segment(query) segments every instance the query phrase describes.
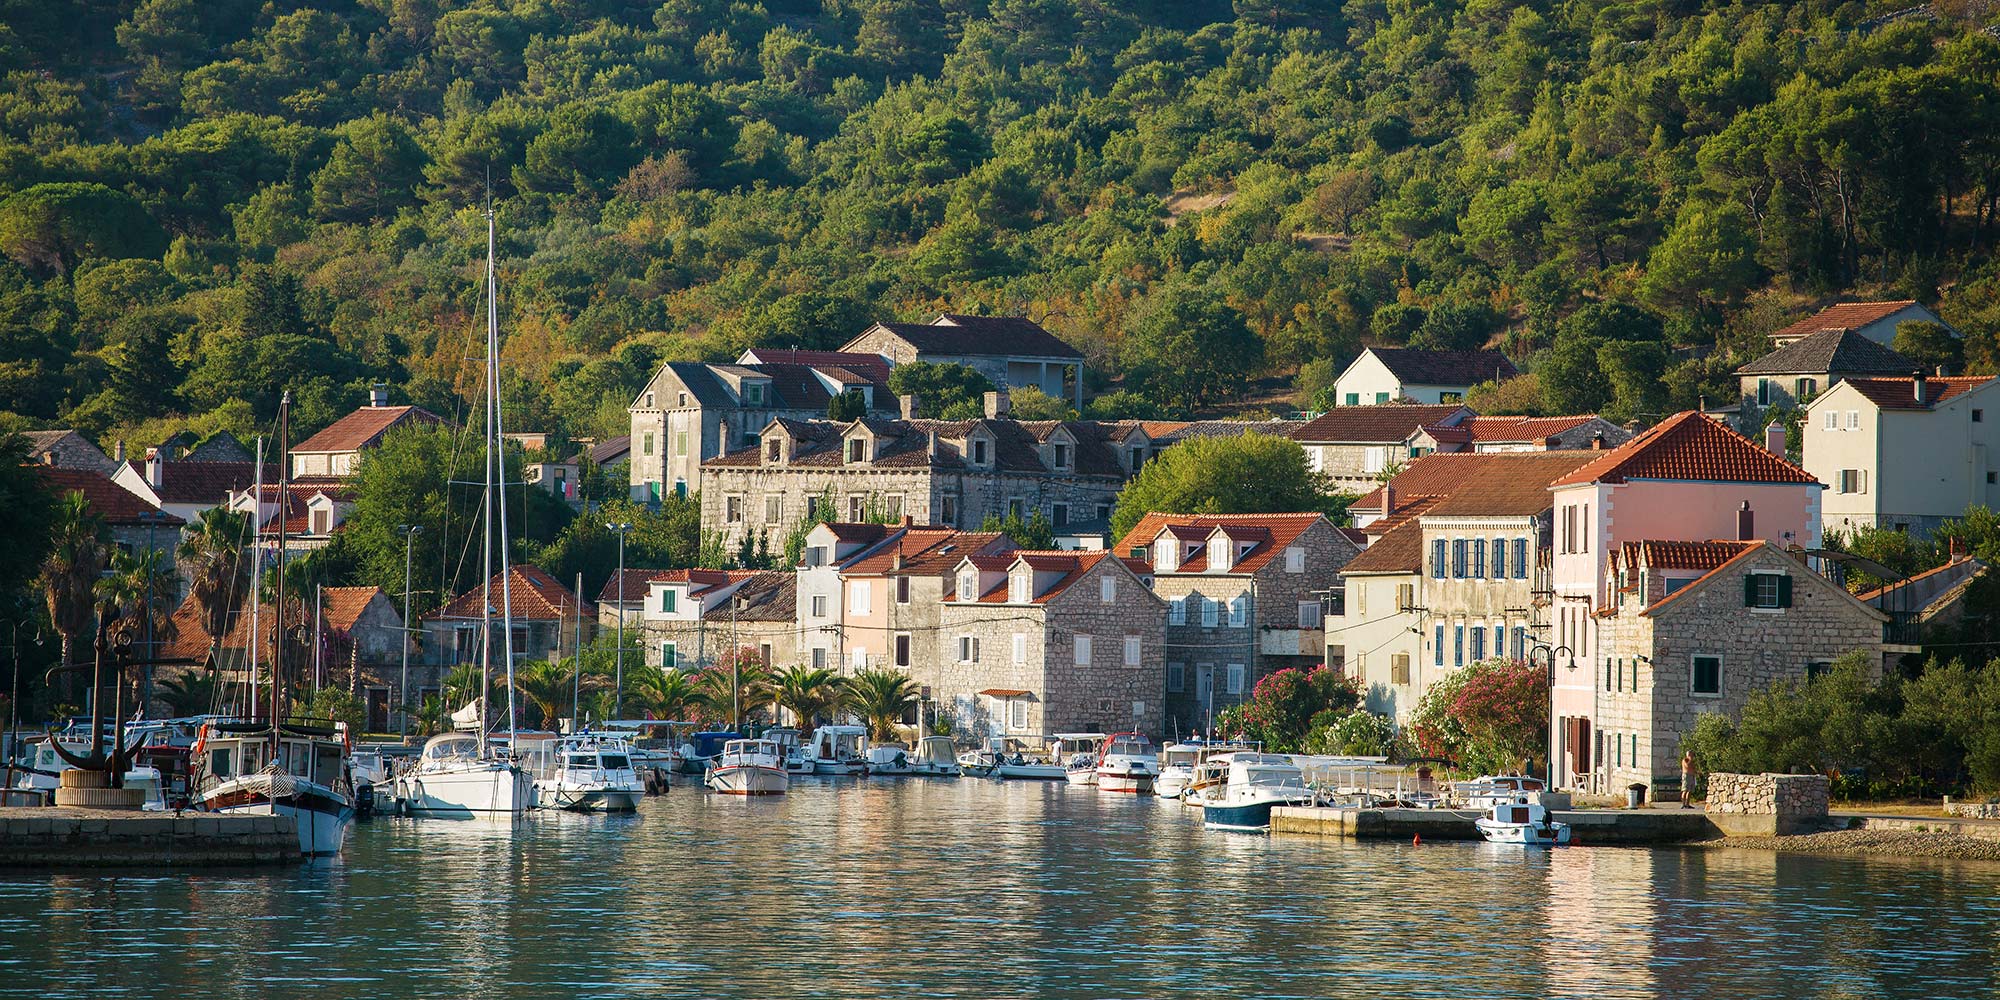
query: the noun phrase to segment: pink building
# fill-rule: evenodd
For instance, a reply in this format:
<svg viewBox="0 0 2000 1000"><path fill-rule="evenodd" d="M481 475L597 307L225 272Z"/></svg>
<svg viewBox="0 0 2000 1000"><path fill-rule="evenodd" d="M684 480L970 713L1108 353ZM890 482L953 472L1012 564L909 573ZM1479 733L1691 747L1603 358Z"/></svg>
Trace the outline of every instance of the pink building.
<svg viewBox="0 0 2000 1000"><path fill-rule="evenodd" d="M1554 543L1550 584L1553 600L1545 642L1557 649L1554 706L1556 732L1565 733L1570 719L1591 717L1596 698L1599 614L1611 605L1606 582L1610 556L1624 543L1651 540L1767 539L1781 547L1819 547L1822 485L1798 466L1758 446L1712 418L1690 410L1673 416L1552 484ZM1568 785L1578 747L1565 747L1557 784Z"/></svg>

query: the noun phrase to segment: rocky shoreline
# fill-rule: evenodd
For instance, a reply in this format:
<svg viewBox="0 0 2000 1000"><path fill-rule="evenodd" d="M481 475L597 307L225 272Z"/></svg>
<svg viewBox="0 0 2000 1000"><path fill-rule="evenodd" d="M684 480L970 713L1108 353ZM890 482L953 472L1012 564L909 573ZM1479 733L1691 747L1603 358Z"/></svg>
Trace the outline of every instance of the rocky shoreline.
<svg viewBox="0 0 2000 1000"><path fill-rule="evenodd" d="M1698 846L1717 848L1741 848L1795 853L1869 855L2000 862L2000 842L1945 832L1854 829L1777 837L1739 836L1701 842Z"/></svg>

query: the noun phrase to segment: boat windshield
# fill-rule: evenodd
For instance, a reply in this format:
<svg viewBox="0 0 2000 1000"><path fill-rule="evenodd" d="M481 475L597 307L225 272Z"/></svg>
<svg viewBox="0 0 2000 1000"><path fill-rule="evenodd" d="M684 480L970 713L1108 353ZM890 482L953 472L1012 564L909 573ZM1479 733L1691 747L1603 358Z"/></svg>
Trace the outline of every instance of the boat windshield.
<svg viewBox="0 0 2000 1000"><path fill-rule="evenodd" d="M621 754L604 754L600 758L603 767L607 769L616 770L626 769L630 767L630 762L628 756Z"/></svg>
<svg viewBox="0 0 2000 1000"><path fill-rule="evenodd" d="M458 756L474 756L477 751L477 741L470 737L436 741L425 750L425 757L429 759L441 759Z"/></svg>
<svg viewBox="0 0 2000 1000"><path fill-rule="evenodd" d="M597 766L597 761L594 756L586 754L569 755L567 765L572 768L589 768Z"/></svg>

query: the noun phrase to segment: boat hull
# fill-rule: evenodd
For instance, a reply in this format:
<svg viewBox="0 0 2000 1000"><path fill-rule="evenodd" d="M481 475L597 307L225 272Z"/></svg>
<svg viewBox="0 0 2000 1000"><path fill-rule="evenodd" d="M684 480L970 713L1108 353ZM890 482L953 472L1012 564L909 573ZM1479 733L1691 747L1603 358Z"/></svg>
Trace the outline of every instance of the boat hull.
<svg viewBox="0 0 2000 1000"><path fill-rule="evenodd" d="M460 770L421 771L398 778L397 797L403 810L412 816L432 818L464 818L477 815L522 815L534 800L533 781L526 772L509 767L477 767Z"/></svg>
<svg viewBox="0 0 2000 1000"><path fill-rule="evenodd" d="M1304 804L1310 800L1302 798L1275 798L1225 804L1221 803L1203 803L1203 823L1206 828L1244 832L1268 832L1271 824L1271 811L1275 806Z"/></svg>
<svg viewBox="0 0 2000 1000"><path fill-rule="evenodd" d="M755 765L725 765L711 769L706 780L709 788L716 793L747 796L784 794L788 791L790 778L783 768Z"/></svg>
<svg viewBox="0 0 2000 1000"><path fill-rule="evenodd" d="M1147 768L1133 766L1129 767L1099 767L1096 776L1096 784L1100 791L1127 794L1146 794L1152 791L1157 775Z"/></svg>
<svg viewBox="0 0 2000 1000"><path fill-rule="evenodd" d="M1067 770L1065 776L1069 784L1088 787L1100 785L1100 774L1092 767L1091 769L1073 769Z"/></svg>
<svg viewBox="0 0 2000 1000"><path fill-rule="evenodd" d="M866 774L866 767L860 761L832 760L823 760L813 760L811 773L820 776L849 776Z"/></svg>
<svg viewBox="0 0 2000 1000"><path fill-rule="evenodd" d="M1488 843L1547 847L1564 846L1570 843L1572 829L1565 823L1552 823L1546 826L1529 823L1505 823L1482 817L1475 821L1475 825Z"/></svg>
<svg viewBox="0 0 2000 1000"><path fill-rule="evenodd" d="M284 816L294 820L301 854L310 856L338 854L356 815L352 798L319 784L285 775L253 774L225 781L204 794L196 804L200 810L223 815Z"/></svg>
<svg viewBox="0 0 2000 1000"><path fill-rule="evenodd" d="M576 788L538 782L536 788L537 804L540 808L576 812L635 812L644 793L643 787L629 788Z"/></svg>

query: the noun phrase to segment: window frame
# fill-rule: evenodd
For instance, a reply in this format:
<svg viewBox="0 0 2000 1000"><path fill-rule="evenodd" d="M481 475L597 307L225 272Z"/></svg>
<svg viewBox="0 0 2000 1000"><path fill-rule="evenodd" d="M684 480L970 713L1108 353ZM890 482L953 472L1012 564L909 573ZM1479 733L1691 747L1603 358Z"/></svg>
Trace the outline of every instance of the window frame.
<svg viewBox="0 0 2000 1000"><path fill-rule="evenodd" d="M1706 653L1696 652L1689 655L1689 696L1701 698L1720 698L1724 697L1723 657L1718 653ZM1700 665L1704 660L1713 662L1713 691L1703 691L1698 682Z"/></svg>

